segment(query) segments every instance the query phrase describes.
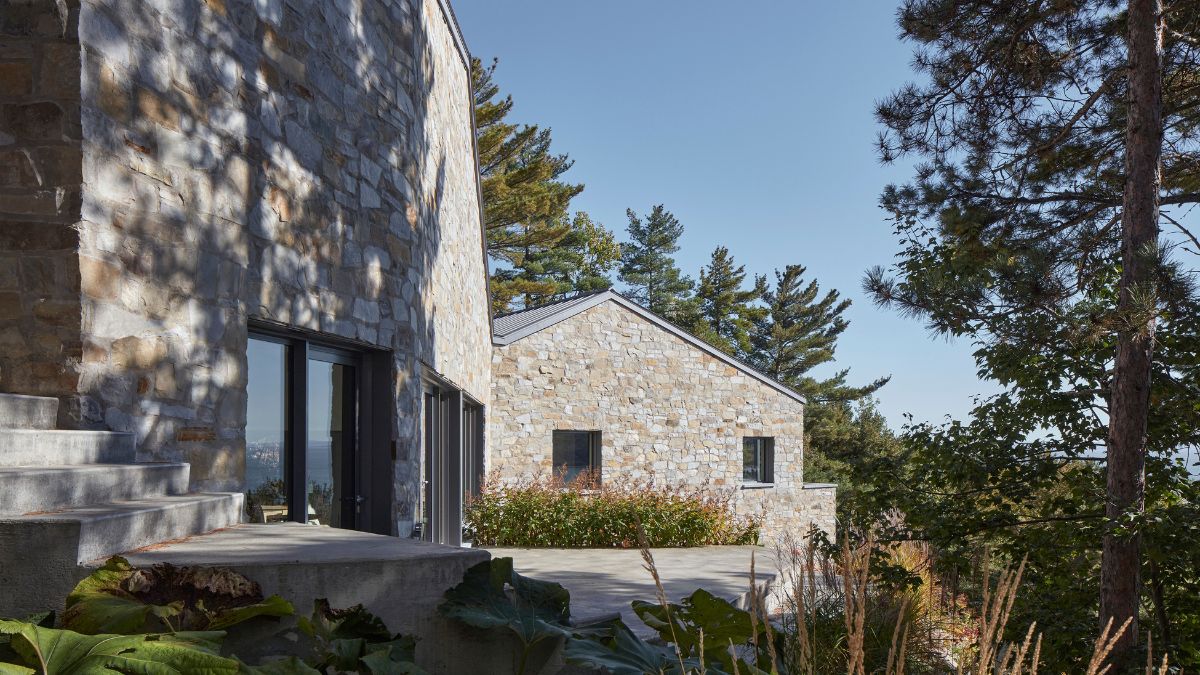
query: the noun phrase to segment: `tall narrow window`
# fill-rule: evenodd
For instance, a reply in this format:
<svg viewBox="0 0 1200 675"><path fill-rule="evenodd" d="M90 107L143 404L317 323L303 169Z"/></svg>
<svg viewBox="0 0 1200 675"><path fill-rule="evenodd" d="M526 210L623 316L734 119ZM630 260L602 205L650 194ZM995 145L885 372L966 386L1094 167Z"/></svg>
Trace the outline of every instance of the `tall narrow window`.
<svg viewBox="0 0 1200 675"><path fill-rule="evenodd" d="M591 472L595 479L600 479L601 463L601 432L593 431L555 430L553 434L553 466L556 473L563 473L564 482L572 482L582 474Z"/></svg>
<svg viewBox="0 0 1200 675"><path fill-rule="evenodd" d="M466 401L463 406L462 473L462 486L465 500L470 497L479 495L484 476L483 431L483 407Z"/></svg>
<svg viewBox="0 0 1200 675"><path fill-rule="evenodd" d="M773 484L773 469L774 439L770 437L744 437L743 442L743 481L748 483Z"/></svg>

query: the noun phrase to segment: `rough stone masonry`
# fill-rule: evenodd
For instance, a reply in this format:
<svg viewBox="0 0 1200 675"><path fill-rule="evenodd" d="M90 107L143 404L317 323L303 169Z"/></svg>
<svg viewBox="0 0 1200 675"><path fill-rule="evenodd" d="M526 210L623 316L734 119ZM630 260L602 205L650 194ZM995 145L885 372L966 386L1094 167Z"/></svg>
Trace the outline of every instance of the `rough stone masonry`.
<svg viewBox="0 0 1200 675"><path fill-rule="evenodd" d="M392 352L394 359L395 530L405 535L417 493L421 368L429 367L485 403L489 392L490 337L471 116L468 63L445 6L432 0L15 0L0 17L0 391L59 396L64 426L134 431L141 459L190 461L195 488L240 490L244 472L247 326L251 319L302 328Z"/></svg>
<svg viewBox="0 0 1200 675"><path fill-rule="evenodd" d="M507 345L496 347L493 363L493 395L489 416L490 434L489 469L505 481L516 481L552 473L553 430L597 430L601 432L601 473L603 477L708 487L732 492L735 511L762 519L764 542L805 535L811 522L832 535L835 527L834 486L803 484L804 436L804 404L788 396L610 300ZM742 438L749 436L774 437L774 482L771 486L745 485L742 479Z"/></svg>

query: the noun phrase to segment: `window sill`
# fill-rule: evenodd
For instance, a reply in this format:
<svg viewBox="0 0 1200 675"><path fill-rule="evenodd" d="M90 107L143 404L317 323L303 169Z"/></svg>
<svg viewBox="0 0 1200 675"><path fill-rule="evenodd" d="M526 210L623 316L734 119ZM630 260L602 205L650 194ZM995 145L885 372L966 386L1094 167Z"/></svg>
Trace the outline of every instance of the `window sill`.
<svg viewBox="0 0 1200 675"><path fill-rule="evenodd" d="M764 483L747 481L742 483L741 489L766 489L775 487L775 483Z"/></svg>

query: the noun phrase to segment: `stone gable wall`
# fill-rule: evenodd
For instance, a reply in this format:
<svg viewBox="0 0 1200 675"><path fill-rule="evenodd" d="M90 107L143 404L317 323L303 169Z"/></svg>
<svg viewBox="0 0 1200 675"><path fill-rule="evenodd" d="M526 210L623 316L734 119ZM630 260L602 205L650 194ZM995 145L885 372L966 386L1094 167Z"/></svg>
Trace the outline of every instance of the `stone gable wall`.
<svg viewBox="0 0 1200 675"><path fill-rule="evenodd" d="M492 404L489 413L489 470L503 480L517 481L552 471L552 431L557 429L602 431L602 477L623 477L732 490L737 512L764 518L764 540L771 541L787 533L802 534L810 522L833 532L833 488L805 489L803 482L803 405L615 303L607 301L537 333L495 349L493 360ZM774 488L742 489L742 437L770 436L775 438Z"/></svg>
<svg viewBox="0 0 1200 675"><path fill-rule="evenodd" d="M292 326L395 352L396 521L402 534L412 519L419 460L420 368L430 367L486 403L491 349L473 145L469 76L438 0L84 0L77 13L81 60L74 108L80 118L82 192L77 211L77 353L60 361L71 374L54 393L77 401L77 424L136 432L142 459L191 461L194 487L238 490L244 473L247 323L250 319Z"/></svg>

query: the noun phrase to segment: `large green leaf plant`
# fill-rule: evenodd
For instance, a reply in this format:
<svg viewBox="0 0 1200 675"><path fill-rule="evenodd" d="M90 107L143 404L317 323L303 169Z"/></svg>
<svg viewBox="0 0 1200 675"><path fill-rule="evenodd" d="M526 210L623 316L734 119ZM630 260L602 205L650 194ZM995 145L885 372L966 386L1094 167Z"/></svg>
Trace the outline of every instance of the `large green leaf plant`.
<svg viewBox="0 0 1200 675"><path fill-rule="evenodd" d="M512 558L496 558L473 566L467 572L462 583L448 591L439 610L448 617L477 628L507 631L517 637L521 648L516 672L524 673L532 647L547 641L563 641L563 657L570 664L604 670L615 675L635 675L643 673L678 675L696 673L757 675L766 672L755 664L769 663L769 634L762 625L756 625L749 613L702 589L676 603L631 602L633 610L642 621L657 633L663 644L652 643L639 637L619 617L577 626L570 621L569 592L557 583L533 580L513 572Z"/></svg>

